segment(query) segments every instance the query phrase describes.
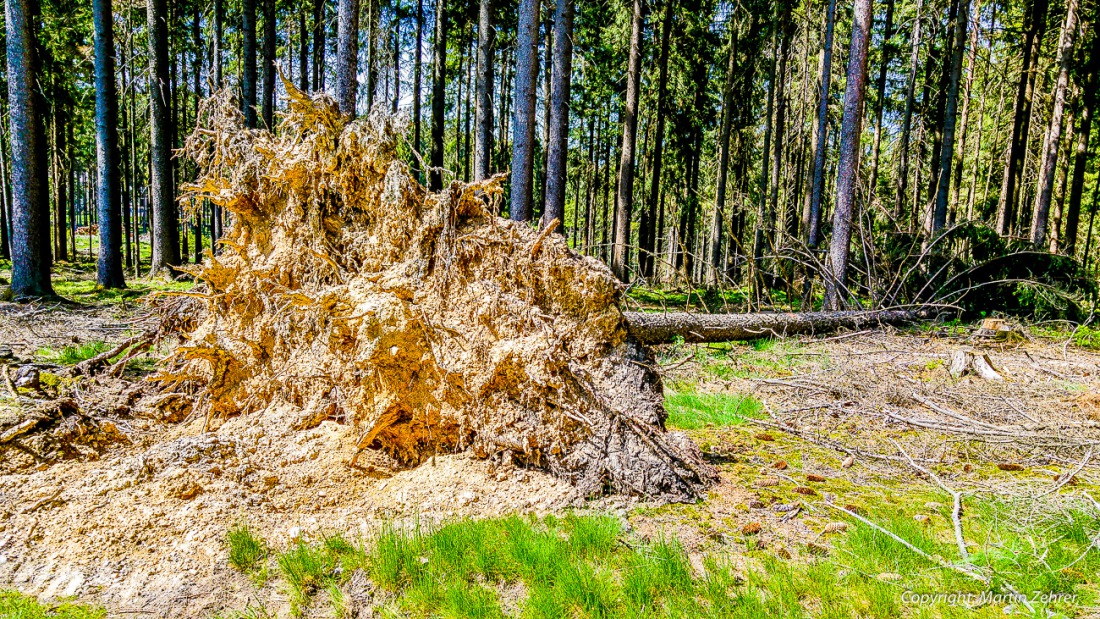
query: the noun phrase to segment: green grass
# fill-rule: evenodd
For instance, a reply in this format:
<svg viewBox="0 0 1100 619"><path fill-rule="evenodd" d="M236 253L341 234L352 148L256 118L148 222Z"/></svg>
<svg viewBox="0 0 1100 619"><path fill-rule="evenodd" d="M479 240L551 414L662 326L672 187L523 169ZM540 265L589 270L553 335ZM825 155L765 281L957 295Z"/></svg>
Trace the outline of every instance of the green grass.
<svg viewBox="0 0 1100 619"><path fill-rule="evenodd" d="M675 393L666 393L665 406L668 413L667 425L679 429L694 430L710 426L721 427L744 423L746 417L759 417L762 406L760 402L749 396L737 394L700 394L691 392Z"/></svg>
<svg viewBox="0 0 1100 619"><path fill-rule="evenodd" d="M39 348L35 353L35 357L40 360L67 366L76 364L92 358L109 350L113 347L102 341L92 341L65 347L59 351L50 347Z"/></svg>
<svg viewBox="0 0 1100 619"><path fill-rule="evenodd" d="M242 521L233 526L227 533L226 538L229 562L232 566L243 572L249 572L258 567L263 559L267 556L267 548L265 542L254 534L246 522Z"/></svg>
<svg viewBox="0 0 1100 619"><path fill-rule="evenodd" d="M824 554L801 551L803 558L781 559L772 548L753 542L743 551L729 545L715 547L694 566L684 548L672 538L641 539L624 530L621 519L600 514L542 518L514 516L485 520L462 520L432 527L381 528L364 547L334 535L312 543L296 543L278 556L279 574L290 595L295 615L319 598L326 598L337 617L347 601L341 588L356 569L363 569L380 589L378 615L385 617L487 619L504 618L500 594L520 582L524 593L516 602L521 619L745 618L754 617L818 618L969 617L1005 617L1004 602L969 608L942 599L921 605L909 602L901 594L984 593L988 587L916 554L874 528L850 519L848 532L831 536L831 550ZM972 542L972 563L993 575L993 592L1003 591L1006 582L1025 595L1041 592L1078 594L1077 600L1034 604L1041 616L1070 616L1096 601L1100 551L1091 547L1100 519L1073 509L1030 520L1025 527L1015 519L1019 505L973 499L967 503L966 535ZM937 511L916 499L941 498L923 489L904 500L888 497L868 508L868 517L927 553L952 560L956 555L950 530L949 503ZM920 523L912 517L916 505L934 518ZM736 570L730 557L736 550L741 556Z"/></svg>
<svg viewBox="0 0 1100 619"><path fill-rule="evenodd" d="M41 604L34 598L15 591L0 591L0 616L4 619L104 619L107 615L105 610L101 608L69 602L47 605Z"/></svg>

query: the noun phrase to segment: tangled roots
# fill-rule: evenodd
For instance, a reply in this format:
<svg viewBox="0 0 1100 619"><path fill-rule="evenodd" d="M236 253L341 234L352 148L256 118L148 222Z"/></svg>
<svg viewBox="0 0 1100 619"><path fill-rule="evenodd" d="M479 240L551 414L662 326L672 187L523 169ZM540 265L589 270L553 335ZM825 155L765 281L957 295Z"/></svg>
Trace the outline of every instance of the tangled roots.
<svg viewBox="0 0 1100 619"><path fill-rule="evenodd" d="M381 451L402 465L413 466L436 453L467 450L545 469L576 484L586 495L610 491L680 500L695 498L716 476L685 436L665 431L661 384L646 350L628 337L619 304L622 288L604 264L569 250L566 240L497 216L502 177L469 184L453 182L440 193L427 193L396 154L404 120L381 113L350 123L326 96L308 97L286 84L292 102L277 134L246 129L232 97L223 92L202 105L199 128L187 139L185 153L197 162L202 175L186 189L185 204L210 200L232 215L219 253L189 271L206 285L173 304L172 328L183 330L184 340L154 379L200 392L195 407L213 419L260 410L278 398L302 408L302 429L332 418L361 428L358 448Z"/></svg>

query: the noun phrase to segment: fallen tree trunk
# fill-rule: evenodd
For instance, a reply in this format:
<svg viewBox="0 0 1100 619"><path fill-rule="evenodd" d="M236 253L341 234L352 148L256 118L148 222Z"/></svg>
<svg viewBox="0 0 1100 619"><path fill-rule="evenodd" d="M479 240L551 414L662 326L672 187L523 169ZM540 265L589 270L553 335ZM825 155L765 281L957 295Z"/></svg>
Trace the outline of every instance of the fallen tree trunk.
<svg viewBox="0 0 1100 619"><path fill-rule="evenodd" d="M906 310L880 310L876 311L849 311L793 313L701 314L682 312L658 313L624 312L630 334L644 344L668 343L678 336L687 342L713 342L755 339L800 334L829 332L844 328L857 329L872 326L903 323L913 320L917 314Z"/></svg>

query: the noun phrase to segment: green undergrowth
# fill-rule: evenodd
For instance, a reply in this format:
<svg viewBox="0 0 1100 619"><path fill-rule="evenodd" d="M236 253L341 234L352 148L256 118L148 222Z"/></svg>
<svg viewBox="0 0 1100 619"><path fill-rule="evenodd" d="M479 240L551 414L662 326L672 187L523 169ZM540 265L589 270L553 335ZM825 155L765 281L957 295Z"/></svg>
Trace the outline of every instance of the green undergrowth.
<svg viewBox="0 0 1100 619"><path fill-rule="evenodd" d="M806 355L803 344L795 340L767 338L753 340L703 344L688 344L678 337L672 344L662 349L658 356L659 362L663 365L675 364L687 358L697 365L700 377L727 380L734 378L761 378L790 376L798 368L811 360L823 366L828 366L829 358L827 354Z"/></svg>
<svg viewBox="0 0 1100 619"><path fill-rule="evenodd" d="M374 617L605 619L649 617L926 618L1031 616L1024 606L1006 595L1012 589L1026 596L1039 617L1071 616L1096 603L1100 554L1091 544L1100 521L1078 510L1038 518L1022 529L1016 506L994 501L969 503L966 530L972 565L992 576L989 586L938 563L956 561L947 508L920 509L933 518L923 521L913 518L913 506L893 500L859 507L866 517L937 560L925 558L877 529L843 515L831 514L830 519L848 523L848 529L799 546L794 557L757 535L726 529L724 543L711 544L693 559L677 541L659 536L645 540L625 527L620 518L602 515L529 517L513 516L484 520L462 520L439 526L408 529L385 527L367 541L352 542L337 534L309 543L298 542L274 557L280 584L291 599L294 614L339 616L348 605L344 585L361 569L377 589L373 592ZM699 508L684 505L638 511L636 516L677 516ZM264 617L263 608L220 617Z"/></svg>
<svg viewBox="0 0 1100 619"><path fill-rule="evenodd" d="M63 366L71 366L95 357L112 349L116 345L101 341L90 341L63 347L59 349L47 346L36 350L34 356L37 361L57 364ZM153 371L157 361L156 357L159 353L155 348L130 359L127 364L127 371L143 374ZM107 361L113 363L125 356L131 349L127 348Z"/></svg>
<svg viewBox="0 0 1100 619"><path fill-rule="evenodd" d="M15 591L6 591L0 590L0 618L7 619L104 619L107 615L104 609L72 602L60 602L56 604L43 604L34 598Z"/></svg>
<svg viewBox="0 0 1100 619"><path fill-rule="evenodd" d="M700 394L689 391L684 393L666 392L665 407L668 413L667 424L672 428L692 430L708 427L722 427L744 423L746 418L760 417L762 406L759 401L751 397L738 394Z"/></svg>

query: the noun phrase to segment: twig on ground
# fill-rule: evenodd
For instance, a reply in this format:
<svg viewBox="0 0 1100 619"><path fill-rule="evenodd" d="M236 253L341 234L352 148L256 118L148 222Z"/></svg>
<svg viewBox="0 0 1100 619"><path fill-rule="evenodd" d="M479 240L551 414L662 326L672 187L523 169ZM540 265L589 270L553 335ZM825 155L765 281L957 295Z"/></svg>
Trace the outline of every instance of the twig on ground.
<svg viewBox="0 0 1100 619"><path fill-rule="evenodd" d="M962 494L946 485L934 472L917 464L895 439L890 439L896 448L900 451L911 466L929 477L943 490L951 495L953 499L952 519L956 543L958 547L960 556L963 561L969 563L970 559L963 534L961 521L962 503Z"/></svg>
<svg viewBox="0 0 1100 619"><path fill-rule="evenodd" d="M1072 480L1089 462L1092 458L1094 451L1090 444L1082 460L1076 468L1071 472L1058 475L1056 483L1050 488L1036 495L1035 498L1040 498L1056 492Z"/></svg>

